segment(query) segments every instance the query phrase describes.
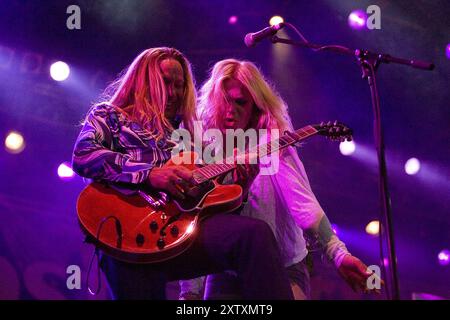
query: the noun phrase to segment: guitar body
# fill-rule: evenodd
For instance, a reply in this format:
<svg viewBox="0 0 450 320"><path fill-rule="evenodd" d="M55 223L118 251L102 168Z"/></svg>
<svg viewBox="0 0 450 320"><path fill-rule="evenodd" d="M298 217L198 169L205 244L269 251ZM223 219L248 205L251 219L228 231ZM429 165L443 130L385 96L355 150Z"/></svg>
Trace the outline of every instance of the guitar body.
<svg viewBox="0 0 450 320"><path fill-rule="evenodd" d="M171 200L159 207L152 206L149 202L139 195L126 196L109 186L95 182L90 184L80 193L77 203L78 218L82 229L95 244L107 254L123 261L134 263L152 263L167 260L184 252L194 241L200 219L210 214L230 212L236 210L242 204L242 188L237 185L221 185L214 181L206 181L186 193L186 199L182 201ZM197 169L193 161L198 156L194 153L188 153L191 164L180 164L191 171ZM175 166L178 158L173 158L163 166Z"/></svg>
<svg viewBox="0 0 450 320"><path fill-rule="evenodd" d="M92 183L81 192L77 204L78 217L81 227L88 237L92 241L106 253L120 260L135 263L151 263L167 260L180 254L184 251L193 243L200 219L210 214L231 212L239 208L242 202L242 188L237 185L221 185L213 179L232 169L228 164L212 164L198 169L194 163L198 156L192 152L185 152L167 162L164 166L183 166L193 172L194 179L197 183L184 193L186 198L182 200L165 199L154 194L126 196L112 188L99 183ZM304 127L294 132L287 132L275 142L276 148L266 145L258 146L258 151L264 150L263 154L269 154L275 150L279 150L316 134L322 134L334 140L351 140L351 129L337 122ZM254 149L253 154L259 154ZM190 164L180 164L184 161Z"/></svg>

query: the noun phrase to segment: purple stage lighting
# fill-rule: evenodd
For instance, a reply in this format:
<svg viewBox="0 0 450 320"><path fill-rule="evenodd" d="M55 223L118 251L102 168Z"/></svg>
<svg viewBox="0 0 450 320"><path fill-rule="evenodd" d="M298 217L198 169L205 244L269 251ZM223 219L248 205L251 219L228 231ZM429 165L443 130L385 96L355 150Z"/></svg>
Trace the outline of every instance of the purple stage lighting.
<svg viewBox="0 0 450 320"><path fill-rule="evenodd" d="M450 251L446 249L445 249L441 251L440 251L438 255L438 260L440 265L447 265L449 264L450 256Z"/></svg>
<svg viewBox="0 0 450 320"><path fill-rule="evenodd" d="M379 234L380 224L378 220L374 220L370 222L369 222L366 227L365 229L367 234L373 235L377 235Z"/></svg>
<svg viewBox="0 0 450 320"><path fill-rule="evenodd" d="M351 12L348 17L348 23L351 28L356 29L361 29L365 28L367 19L367 15L364 11L360 10L355 10Z"/></svg>
<svg viewBox="0 0 450 320"><path fill-rule="evenodd" d="M341 154L346 155L346 156L349 155L353 154L356 148L354 141L345 141L340 143L339 147Z"/></svg>
<svg viewBox="0 0 450 320"><path fill-rule="evenodd" d="M238 17L234 15L230 17L228 21L229 24L233 24L237 23L238 19Z"/></svg>
<svg viewBox="0 0 450 320"><path fill-rule="evenodd" d="M70 68L69 67L65 62L59 61L54 63L53 63L50 68L50 73L52 78L56 81L62 81L66 80L69 76L70 72Z"/></svg>
<svg viewBox="0 0 450 320"><path fill-rule="evenodd" d="M74 172L72 170L70 166L67 162L63 162L65 163L60 164L57 171L58 175L61 179L69 179L73 177L74 176Z"/></svg>
<svg viewBox="0 0 450 320"><path fill-rule="evenodd" d="M415 175L420 169L420 161L416 158L410 158L405 164L405 172L409 175Z"/></svg>
<svg viewBox="0 0 450 320"><path fill-rule="evenodd" d="M449 60L450 58L450 42L448 45L447 43L446 50L446 55Z"/></svg>
<svg viewBox="0 0 450 320"><path fill-rule="evenodd" d="M11 131L7 136L4 143L5 143L5 147L8 152L15 154L19 153L23 151L25 147L25 142L23 137L20 133L15 131Z"/></svg>
<svg viewBox="0 0 450 320"><path fill-rule="evenodd" d="M331 224L332 229L337 236L339 231L337 225L335 224Z"/></svg>
<svg viewBox="0 0 450 320"><path fill-rule="evenodd" d="M269 20L269 24L272 26L277 25L284 22L284 19L280 16L274 16Z"/></svg>

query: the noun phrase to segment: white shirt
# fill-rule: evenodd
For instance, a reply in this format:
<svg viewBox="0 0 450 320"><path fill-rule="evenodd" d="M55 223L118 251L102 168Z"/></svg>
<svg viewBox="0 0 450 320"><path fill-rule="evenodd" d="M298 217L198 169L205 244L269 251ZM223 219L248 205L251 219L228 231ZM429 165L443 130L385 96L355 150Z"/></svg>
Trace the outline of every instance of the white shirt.
<svg viewBox="0 0 450 320"><path fill-rule="evenodd" d="M279 153L278 168L270 175L259 174L255 179L249 190L248 203L244 207L241 214L247 216L263 220L269 224L273 231L279 245L285 266L289 266L303 260L307 254L306 242L302 230L314 230L320 243L326 248L326 253L329 259L334 261L338 268L343 258L348 252L345 246L337 237L332 230L327 218L312 190L304 167L294 147L288 147Z"/></svg>

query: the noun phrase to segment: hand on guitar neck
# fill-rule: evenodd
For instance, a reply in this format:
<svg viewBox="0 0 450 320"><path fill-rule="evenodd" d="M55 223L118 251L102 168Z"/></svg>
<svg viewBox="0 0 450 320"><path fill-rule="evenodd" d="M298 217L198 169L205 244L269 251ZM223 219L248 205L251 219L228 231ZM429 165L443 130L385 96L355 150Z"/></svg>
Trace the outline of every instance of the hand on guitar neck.
<svg viewBox="0 0 450 320"><path fill-rule="evenodd" d="M256 177L259 173L259 164L250 164L252 157L255 157L258 163L257 155L247 153L244 155L245 159L244 160L244 164L236 164L236 169L233 170L232 175L233 179L233 183L237 184L241 186L243 190L243 200L247 202L248 192L252 183ZM239 159L238 153L236 148L233 152L234 153L235 163Z"/></svg>
<svg viewBox="0 0 450 320"><path fill-rule="evenodd" d="M150 186L156 189L162 189L167 191L176 198L183 199L186 197L182 194L188 190L193 181L193 172L182 166L171 167L164 167L160 168L156 167L151 170L147 181Z"/></svg>
<svg viewBox="0 0 450 320"><path fill-rule="evenodd" d="M248 196L248 192L253 181L259 173L259 164L238 164L236 168L232 173L233 179L233 183L237 184L241 186L243 190L243 198L245 202Z"/></svg>

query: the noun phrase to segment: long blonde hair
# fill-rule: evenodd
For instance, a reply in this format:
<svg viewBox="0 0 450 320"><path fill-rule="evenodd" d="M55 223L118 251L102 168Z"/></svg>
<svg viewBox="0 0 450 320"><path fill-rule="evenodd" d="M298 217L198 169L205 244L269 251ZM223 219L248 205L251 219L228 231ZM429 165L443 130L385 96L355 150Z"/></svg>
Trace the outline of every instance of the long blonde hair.
<svg viewBox="0 0 450 320"><path fill-rule="evenodd" d="M278 129L283 132L286 130L292 130L292 126L288 112L288 108L286 104L274 88L269 83L255 64L249 61L241 61L234 59L226 59L216 63L212 69L209 79L205 82L200 90L198 106L198 112L202 119L205 129L214 128L222 129L223 117L227 103L224 86L225 80L230 79L238 80L250 93L257 109L254 129Z"/></svg>
<svg viewBox="0 0 450 320"><path fill-rule="evenodd" d="M174 130L173 126L164 114L167 98L165 86L160 67L160 63L166 59L173 59L179 62L182 66L184 77L184 93L182 105L178 113L181 115L184 127L192 133L196 116L196 95L194 79L192 75L191 66L186 57L180 52L173 48L163 47L147 49L138 55L122 75L106 89L108 99L107 103L119 109L119 111L126 113L131 119L137 122L147 129L152 130L158 139L163 137L165 131L170 131Z"/></svg>

